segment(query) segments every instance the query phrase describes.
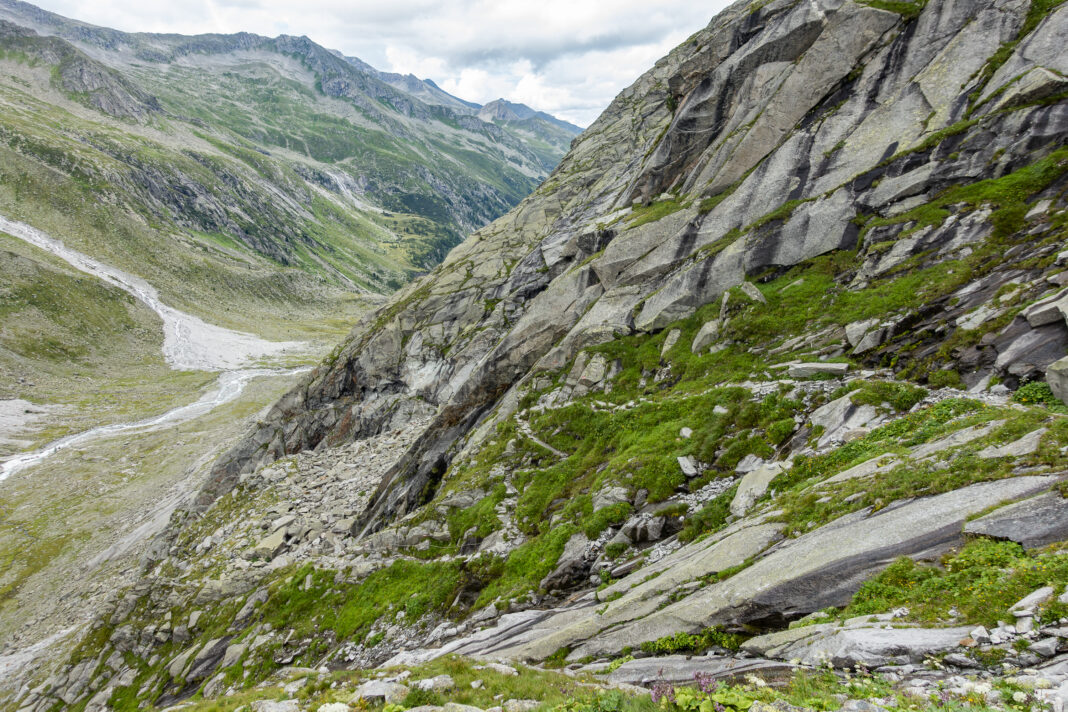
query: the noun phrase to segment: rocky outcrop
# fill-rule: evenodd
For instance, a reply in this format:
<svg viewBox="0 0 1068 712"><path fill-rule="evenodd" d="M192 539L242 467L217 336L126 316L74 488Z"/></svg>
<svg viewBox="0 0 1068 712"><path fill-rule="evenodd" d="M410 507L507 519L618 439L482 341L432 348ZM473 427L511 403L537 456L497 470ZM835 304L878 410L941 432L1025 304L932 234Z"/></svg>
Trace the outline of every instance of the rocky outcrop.
<svg viewBox="0 0 1068 712"><path fill-rule="evenodd" d="M66 42L56 38L42 38L36 32L0 19L0 43L10 50L21 52L47 64L58 66L54 81L62 91L82 100L94 108L117 118L138 121L143 121L153 114L162 112L158 100L130 82L113 70L92 59Z"/></svg>
<svg viewBox="0 0 1068 712"><path fill-rule="evenodd" d="M393 600L366 614L377 619L348 637L259 628L275 661L341 664L414 664L447 654L530 660L564 656L570 661L693 649L694 660L673 661L680 676L711 670L728 676L740 659L719 659L734 632L782 634L741 666L789 674L780 654L905 667L960 645L960 631L901 634L876 624L780 629L826 608L848 606L860 587L900 557L933 562L976 535L1037 543L1059 535L1048 514L1065 475L1064 434L1047 409L1011 402L1010 386L1040 375L1068 343L1068 325L1061 310L1063 222L1068 108L1056 95L1002 105L980 99L1013 90L998 68L1014 46L1024 70L1056 62L1030 34L1068 23L1058 9L1036 24L1022 1L932 0L906 16L852 0L773 1L733 5L621 94L534 196L454 249L442 264L363 320L339 349L259 420L252 433L217 462L193 509L175 518L173 551L153 569L173 578L154 595L159 610L209 563L227 575L191 595L220 601L231 590L244 598L213 622L222 628L259 610L255 591L374 590L390 575L399 600L428 567L445 567L439 607L414 624ZM342 466L362 445L395 439L398 446L350 478L299 466L320 459ZM654 666L640 659L617 664L631 682L648 683ZM1038 603L1013 612L1021 631L1036 622ZM347 504L328 521L311 514L334 498ZM213 520L231 506L246 514L240 526ZM289 573L298 561L312 565L304 583Z"/></svg>
<svg viewBox="0 0 1068 712"><path fill-rule="evenodd" d="M1051 478L1021 477L1010 480L976 485L934 497L916 500L872 515L864 511L848 515L774 549L743 570L723 582L710 585L662 608L660 604L670 601L669 596L653 597L637 590L609 604L602 614L546 626L547 636L506 650L505 654L521 658L540 659L563 647L571 647L573 659L618 652L622 648L657 639L667 630L695 632L717 625L774 625L827 607L845 604L861 582L899 556L936 556L961 540L961 529L967 517L997 503L1039 492L1053 484Z"/></svg>
<svg viewBox="0 0 1068 712"><path fill-rule="evenodd" d="M1008 505L967 523L964 529L965 534L1014 541L1029 549L1040 548L1056 542L1068 540L1068 500L1055 491Z"/></svg>
<svg viewBox="0 0 1068 712"><path fill-rule="evenodd" d="M472 236L440 266L359 326L336 360L322 366L279 404L248 439L220 460L199 501L206 503L228 489L240 473L287 453L368 436L405 419L413 404L436 411L433 423L382 488L367 524L370 530L421 502L455 456L478 443L488 427L515 407L517 391L535 374L567 365L580 349L630 333L659 330L756 274L856 245L861 216L894 216L931 200L947 187L979 177L996 178L1033 163L1061 146L1068 124L1063 103L1038 103L997 111L968 97L1006 85L1003 73L981 74L992 53L1022 31L1024 11L1019 3L930 2L915 20L846 0L794 3L785 1L734 5L621 94L585 134L546 184L508 216ZM995 230L988 214L969 205L959 214L917 231L898 221L870 229L864 243L893 245L888 251L869 250L857 258L856 283L878 278L915 256L967 251ZM992 344L994 359L976 365L1015 378L1030 377L1068 344L1068 328L1062 322L1036 328L1025 322ZM1020 69L1055 60L1036 39L1012 55ZM878 348L863 349L873 359L907 333L909 321L879 329ZM657 222L634 219L673 200L679 205ZM1063 9L1041 23L1043 33L1065 23ZM957 301L963 308L1002 285Z"/></svg>

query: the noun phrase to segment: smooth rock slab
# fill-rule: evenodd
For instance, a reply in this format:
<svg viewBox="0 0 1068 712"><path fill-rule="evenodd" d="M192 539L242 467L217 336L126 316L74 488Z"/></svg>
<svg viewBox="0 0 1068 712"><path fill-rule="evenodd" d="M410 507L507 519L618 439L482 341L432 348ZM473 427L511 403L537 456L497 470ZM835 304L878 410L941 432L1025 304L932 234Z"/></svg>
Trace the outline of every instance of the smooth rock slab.
<svg viewBox="0 0 1068 712"><path fill-rule="evenodd" d="M789 365L788 374L791 378L805 378L823 374L838 375L845 375L848 371L849 365L845 363L808 362Z"/></svg>
<svg viewBox="0 0 1068 712"><path fill-rule="evenodd" d="M894 455L884 455L876 456L850 468L821 482L822 485L836 483L852 479L869 477L892 470L900 464L900 460Z"/></svg>
<svg viewBox="0 0 1068 712"><path fill-rule="evenodd" d="M742 648L748 652L780 659L799 660L802 664L815 666L829 662L836 667L849 668L859 664L870 667L894 664L921 663L927 656L955 649L969 635L970 627L939 629L908 628L841 628L836 622L811 626L758 637L746 642Z"/></svg>
<svg viewBox="0 0 1068 712"><path fill-rule="evenodd" d="M940 495L893 505L870 517L867 510L846 515L779 548L728 579L706 587L684 599L648 614L645 618L605 631L603 626L576 625L556 632L546 639L515 652L541 658L566 645L574 646L572 659L611 653L679 631L694 633L710 626L748 624L773 625L828 607L846 604L862 583L900 556L938 555L959 543L965 518L999 502L1026 497L1048 488L1056 478L1031 476L977 484Z"/></svg>
<svg viewBox="0 0 1068 712"><path fill-rule="evenodd" d="M911 452L910 457L915 460L920 460L941 452L973 442L990 434L1000 427L1005 424L1006 420L995 420L990 422L969 427L958 430L943 438L920 445Z"/></svg>
<svg viewBox="0 0 1068 712"><path fill-rule="evenodd" d="M872 426L880 422L880 416L875 407L870 405L857 405L852 402L852 394L847 394L816 409L810 416L810 421L814 427L822 427L823 431L819 440L819 447L824 447L836 441L843 439L846 433L854 429Z"/></svg>
<svg viewBox="0 0 1068 712"><path fill-rule="evenodd" d="M1068 540L1068 501L1056 492L1050 492L1030 499L1008 505L966 524L964 528L965 534L991 537L997 539L1017 542L1027 549L1041 548L1057 541Z"/></svg>
<svg viewBox="0 0 1068 712"><path fill-rule="evenodd" d="M736 516L743 516L767 490L772 481L785 469L782 463L773 463L761 466L745 475L740 482L735 496L730 505L730 512Z"/></svg>
<svg viewBox="0 0 1068 712"><path fill-rule="evenodd" d="M1001 446L990 446L978 452L978 457L985 459L990 459L1004 457L1021 457L1032 454L1038 450L1042 436L1047 432L1047 428L1041 428L1025 435L1017 440Z"/></svg>
<svg viewBox="0 0 1068 712"><path fill-rule="evenodd" d="M752 674L769 681L789 679L797 667L778 661L759 659L740 659L729 656L693 656L673 655L669 656L644 658L625 662L608 676L609 684L627 684L649 686L661 680L675 684L693 683L694 675L698 673L709 676L714 680L720 680L728 682L739 681Z"/></svg>

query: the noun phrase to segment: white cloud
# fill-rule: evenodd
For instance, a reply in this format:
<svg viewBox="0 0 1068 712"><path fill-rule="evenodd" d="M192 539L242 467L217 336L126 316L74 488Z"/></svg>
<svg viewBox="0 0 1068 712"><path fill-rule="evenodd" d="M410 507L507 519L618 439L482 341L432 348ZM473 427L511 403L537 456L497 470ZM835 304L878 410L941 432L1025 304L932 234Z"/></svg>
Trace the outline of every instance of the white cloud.
<svg viewBox="0 0 1068 712"><path fill-rule="evenodd" d="M583 125L588 125L615 96L669 50L706 24L729 0L695 3L690 0L392 0L191 0L181 3L147 0L36 0L41 7L76 19L128 31L195 33L247 31L270 36L281 34L307 35L320 44L360 58L381 69L427 77L461 98L484 103L503 96Z"/></svg>

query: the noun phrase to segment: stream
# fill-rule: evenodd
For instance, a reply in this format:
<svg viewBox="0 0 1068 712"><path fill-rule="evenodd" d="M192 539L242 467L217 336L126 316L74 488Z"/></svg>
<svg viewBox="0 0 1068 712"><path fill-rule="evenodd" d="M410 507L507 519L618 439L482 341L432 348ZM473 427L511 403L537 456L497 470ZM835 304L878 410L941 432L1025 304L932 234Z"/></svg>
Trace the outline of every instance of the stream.
<svg viewBox="0 0 1068 712"><path fill-rule="evenodd" d="M271 342L254 335L220 327L164 304L155 288L144 280L98 261L65 245L60 241L26 224L0 216L0 230L62 259L74 267L128 292L155 312L162 319L164 332L163 355L169 366L176 370L221 371L216 385L194 402L144 420L106 425L62 438L39 450L20 454L0 463L0 481L65 449L97 438L133 431L143 432L172 426L205 415L213 409L238 398L252 379L263 376L300 374L311 368L275 369L256 366L261 360L304 352L307 346L301 342Z"/></svg>

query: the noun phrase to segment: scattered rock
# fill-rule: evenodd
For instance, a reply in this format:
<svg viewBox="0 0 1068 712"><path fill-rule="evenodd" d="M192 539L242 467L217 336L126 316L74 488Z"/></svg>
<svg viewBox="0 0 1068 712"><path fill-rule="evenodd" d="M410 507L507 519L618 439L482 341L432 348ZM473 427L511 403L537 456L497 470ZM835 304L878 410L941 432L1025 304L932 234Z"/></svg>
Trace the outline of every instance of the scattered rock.
<svg viewBox="0 0 1068 712"><path fill-rule="evenodd" d="M446 674L443 674L435 677L417 680L412 682L410 686L418 690L427 691L445 692L455 688L455 683L452 677Z"/></svg>
<svg viewBox="0 0 1068 712"><path fill-rule="evenodd" d="M353 699L354 703L361 699L368 703L382 702L396 704L400 703L410 691L408 687L402 684L377 680L373 680L362 684L355 692Z"/></svg>

